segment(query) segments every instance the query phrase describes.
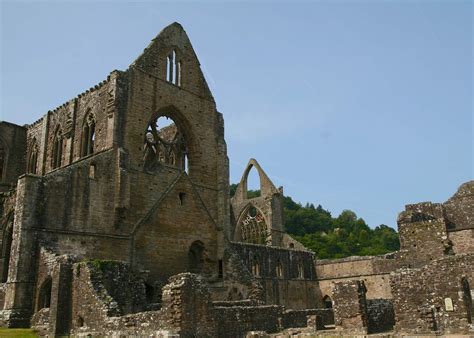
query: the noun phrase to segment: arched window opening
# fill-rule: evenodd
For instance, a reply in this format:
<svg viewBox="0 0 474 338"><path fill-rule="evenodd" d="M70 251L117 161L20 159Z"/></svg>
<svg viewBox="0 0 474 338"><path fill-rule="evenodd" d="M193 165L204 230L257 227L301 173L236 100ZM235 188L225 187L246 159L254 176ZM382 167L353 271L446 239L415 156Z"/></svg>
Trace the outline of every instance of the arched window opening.
<svg viewBox="0 0 474 338"><path fill-rule="evenodd" d="M6 147L3 143L1 139L0 141L0 182L4 181L5 171L6 173L6 168L7 152Z"/></svg>
<svg viewBox="0 0 474 338"><path fill-rule="evenodd" d="M11 215L8 220L3 234L2 245L2 260L3 258L2 271L1 282L3 283L7 282L10 262L11 249L13 236L13 218Z"/></svg>
<svg viewBox="0 0 474 338"><path fill-rule="evenodd" d="M167 58L166 81L178 86L181 86L181 71L182 65L181 61L177 60L177 54L175 50L173 50L167 57Z"/></svg>
<svg viewBox="0 0 474 338"><path fill-rule="evenodd" d="M260 210L254 207L255 206L251 206L245 210L240 219L238 225L238 229L240 237L239 241L247 243L260 244L265 245L269 241L270 235L267 229L267 225L264 217Z"/></svg>
<svg viewBox="0 0 474 338"><path fill-rule="evenodd" d="M276 277L279 278L283 278L283 268L282 264L280 260L278 260L276 264L275 269Z"/></svg>
<svg viewBox="0 0 474 338"><path fill-rule="evenodd" d="M251 266L252 270L252 274L257 277L260 277L261 275L260 266L259 261L257 256L253 256L252 260L252 264Z"/></svg>
<svg viewBox="0 0 474 338"><path fill-rule="evenodd" d="M50 306L51 301L52 281L51 277L48 277L43 283L41 287L39 292L38 303L37 309L38 311L44 308L49 308Z"/></svg>
<svg viewBox="0 0 474 338"><path fill-rule="evenodd" d="M294 243L290 242L288 246L291 250L292 249L294 248Z"/></svg>
<svg viewBox="0 0 474 338"><path fill-rule="evenodd" d="M28 173L35 174L37 173L37 168L38 150L38 146L35 138L31 143L30 152L29 152L27 169Z"/></svg>
<svg viewBox="0 0 474 338"><path fill-rule="evenodd" d="M53 155L51 160L52 168L53 169L60 167L62 162L63 141L62 131L61 130L59 126L56 130L53 140L53 151L52 155Z"/></svg>
<svg viewBox="0 0 474 338"><path fill-rule="evenodd" d="M467 316L468 323L471 324L474 322L474 313L472 296L470 287L468 279L464 276L461 280L462 289L463 293L463 298L467 312L466 314Z"/></svg>
<svg viewBox="0 0 474 338"><path fill-rule="evenodd" d="M155 302L155 288L150 285L146 283L145 284L145 289L146 299L148 304L151 304Z"/></svg>
<svg viewBox="0 0 474 338"><path fill-rule="evenodd" d="M247 179L247 194L246 198L249 199L262 196L261 195L260 178L257 170L252 166L248 174Z"/></svg>
<svg viewBox="0 0 474 338"><path fill-rule="evenodd" d="M196 241L191 244L188 254L189 264L189 270L190 272L200 274L203 270L203 269L205 261L205 248L204 244L200 241Z"/></svg>
<svg viewBox="0 0 474 338"><path fill-rule="evenodd" d="M81 156L85 156L90 155L94 153L95 135L95 119L93 114L89 113L86 117L84 121L82 132L81 145Z"/></svg>
<svg viewBox="0 0 474 338"><path fill-rule="evenodd" d="M327 309L332 309L333 307L333 303L331 297L330 298L327 294L326 297L325 295L323 299L324 307Z"/></svg>
<svg viewBox="0 0 474 338"><path fill-rule="evenodd" d="M188 175L189 173L189 167L188 154L186 153L185 152L184 157L183 161L184 161L183 169Z"/></svg>
<svg viewBox="0 0 474 338"><path fill-rule="evenodd" d="M145 134L144 157L144 167L148 170L154 170L157 164L164 164L178 168L187 172L188 168L187 160L188 152L184 135L174 121L174 120L166 116L160 116L150 122Z"/></svg>
<svg viewBox="0 0 474 338"><path fill-rule="evenodd" d="M302 263L298 263L297 267L298 277L298 278L303 279L304 279L304 268Z"/></svg>
<svg viewBox="0 0 474 338"><path fill-rule="evenodd" d="M78 316L76 320L77 326L78 327L83 327L84 325L84 320L82 316Z"/></svg>

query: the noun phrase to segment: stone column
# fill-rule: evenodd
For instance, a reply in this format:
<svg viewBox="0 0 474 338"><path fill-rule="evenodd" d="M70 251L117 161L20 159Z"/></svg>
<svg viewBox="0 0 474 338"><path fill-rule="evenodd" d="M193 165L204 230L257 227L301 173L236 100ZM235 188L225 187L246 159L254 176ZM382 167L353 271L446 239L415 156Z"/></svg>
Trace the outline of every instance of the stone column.
<svg viewBox="0 0 474 338"><path fill-rule="evenodd" d="M352 281L348 281L335 283L333 289L334 313L336 330L344 331L344 334L351 334L366 335L368 331L368 323L366 299L366 288L363 281L354 280Z"/></svg>

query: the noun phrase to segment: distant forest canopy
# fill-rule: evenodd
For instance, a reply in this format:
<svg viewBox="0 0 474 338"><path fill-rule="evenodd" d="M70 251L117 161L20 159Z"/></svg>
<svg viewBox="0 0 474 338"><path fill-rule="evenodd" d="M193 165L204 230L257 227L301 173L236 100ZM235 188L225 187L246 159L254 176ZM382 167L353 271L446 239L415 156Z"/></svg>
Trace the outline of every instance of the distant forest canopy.
<svg viewBox="0 0 474 338"><path fill-rule="evenodd" d="M284 196L284 218L285 231L308 248L314 251L318 259L340 258L357 255L357 256L378 255L399 250L400 247L398 233L387 225L382 224L373 229L368 226L362 218L358 218L353 211L345 210L337 217L332 217L331 213L320 205L316 206L308 203L304 206L300 203L294 202L290 196ZM260 196L260 190L249 190L247 195L251 198ZM231 198L235 193L237 184L231 184L230 189Z"/></svg>

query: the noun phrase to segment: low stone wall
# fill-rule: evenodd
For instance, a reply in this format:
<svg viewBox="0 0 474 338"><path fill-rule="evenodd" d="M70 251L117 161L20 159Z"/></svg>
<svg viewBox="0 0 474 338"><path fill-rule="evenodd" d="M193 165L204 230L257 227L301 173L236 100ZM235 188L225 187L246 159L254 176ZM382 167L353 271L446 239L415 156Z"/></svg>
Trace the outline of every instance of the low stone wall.
<svg viewBox="0 0 474 338"><path fill-rule="evenodd" d="M218 337L244 337L247 332L252 331L264 331L268 333L278 332L280 329L280 322L279 318L283 318L283 311L284 307L275 305L267 305L265 306L259 306L215 307L214 310L214 317L218 325L217 334Z"/></svg>
<svg viewBox="0 0 474 338"><path fill-rule="evenodd" d="M388 299L367 299L367 307L368 325L368 329L369 333L375 333L386 332L392 330L395 324L395 318L392 300Z"/></svg>
<svg viewBox="0 0 474 338"><path fill-rule="evenodd" d="M324 326L334 325L334 314L332 309L309 309L307 310L290 310L284 311L282 319L282 324L283 328L289 328L306 327L308 324L308 316L315 315L321 317L321 324Z"/></svg>

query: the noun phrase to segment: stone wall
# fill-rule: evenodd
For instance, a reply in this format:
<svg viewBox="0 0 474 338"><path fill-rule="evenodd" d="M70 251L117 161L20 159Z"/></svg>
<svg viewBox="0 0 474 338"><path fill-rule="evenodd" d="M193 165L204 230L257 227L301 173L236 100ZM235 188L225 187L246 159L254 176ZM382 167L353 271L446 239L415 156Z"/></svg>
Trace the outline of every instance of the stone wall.
<svg viewBox="0 0 474 338"><path fill-rule="evenodd" d="M118 110L119 101L117 97L119 79L121 72L114 71L103 81L73 99L50 111L37 121L27 127L26 141L28 145L26 157L28 161L32 152L36 148L38 152L36 168L36 174L43 175L55 169L52 162L55 137L59 132L62 142L60 167L66 166L84 157L81 151L83 140L83 128L88 119L93 119L95 123L94 154L112 148L117 139L114 131L117 127L115 114Z"/></svg>
<svg viewBox="0 0 474 338"><path fill-rule="evenodd" d="M391 275L390 281L394 297L393 301L396 321L395 327L398 332L414 334L439 332L444 333L466 334L470 332L469 327L473 322L472 299L474 279L474 255L468 254L453 256L449 256L436 260L418 269L401 269Z"/></svg>
<svg viewBox="0 0 474 338"><path fill-rule="evenodd" d="M383 332L392 331L395 324L395 318L392 300L388 299L367 299L367 307L368 329L368 333L379 333Z"/></svg>
<svg viewBox="0 0 474 338"><path fill-rule="evenodd" d="M455 254L471 253L474 252L474 229L465 229L461 230L457 230L448 232L449 239L453 245L453 250Z"/></svg>
<svg viewBox="0 0 474 338"><path fill-rule="evenodd" d="M448 201L443 204L444 212L446 218L448 222L448 231L453 230L470 229L474 229L474 181L470 181L461 185L457 191Z"/></svg>
<svg viewBox="0 0 474 338"><path fill-rule="evenodd" d="M329 327L334 324L334 313L332 309L310 309L306 310L287 310L283 312L282 323L283 328L290 328L307 327L308 323L308 317L315 316L319 316L321 325L323 326L317 329L324 329L325 326Z"/></svg>
<svg viewBox="0 0 474 338"><path fill-rule="evenodd" d="M340 259L336 259L316 260L316 270L317 276L323 297L328 296L332 298L333 282L347 282L353 280L363 280L365 284L367 291L366 295L367 299L380 299L378 298L388 299L392 298L389 282L389 274L397 268L400 262L396 260L396 255L392 254L379 256L351 257Z"/></svg>
<svg viewBox="0 0 474 338"><path fill-rule="evenodd" d="M268 333L278 332L281 328L279 321L283 316L283 307L275 305L261 305L263 306L242 307L244 306L228 307L216 307L214 310L214 315L218 324L218 330L217 332L219 337L243 337L247 331L265 331Z"/></svg>
<svg viewBox="0 0 474 338"><path fill-rule="evenodd" d="M24 127L2 121L0 124L0 147L3 151L0 164L0 193L8 190L16 185L16 182L19 176L25 173L26 145L26 130Z"/></svg>
<svg viewBox="0 0 474 338"><path fill-rule="evenodd" d="M308 251L289 250L282 248L251 244L237 243L231 243L230 246L239 255L240 259L249 272L254 272L253 278L259 282L262 287L263 297L266 304L270 304L283 305L290 309L301 309L322 308L322 299L316 279L316 274L314 268L314 257L312 252ZM280 266L281 274L276 273ZM256 263L259 269L254 268ZM257 274L255 270L259 270Z"/></svg>

